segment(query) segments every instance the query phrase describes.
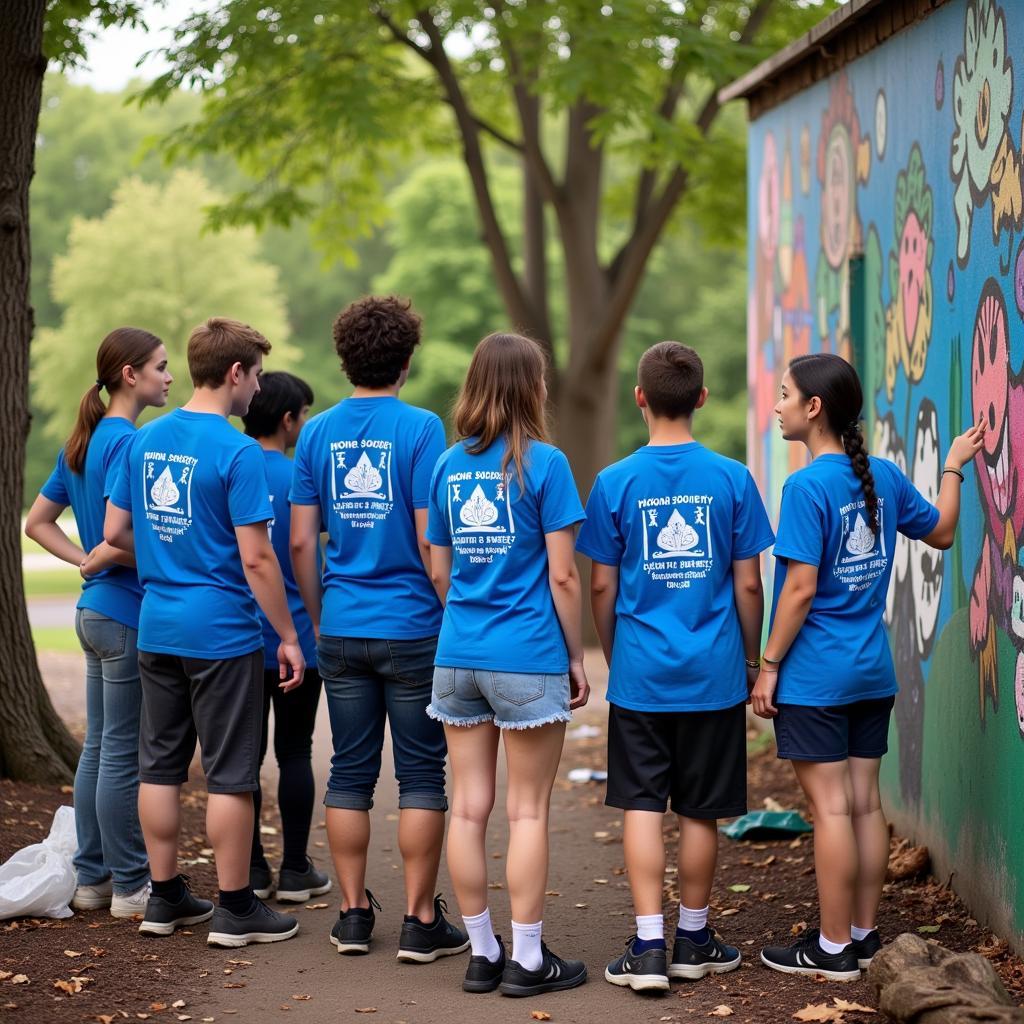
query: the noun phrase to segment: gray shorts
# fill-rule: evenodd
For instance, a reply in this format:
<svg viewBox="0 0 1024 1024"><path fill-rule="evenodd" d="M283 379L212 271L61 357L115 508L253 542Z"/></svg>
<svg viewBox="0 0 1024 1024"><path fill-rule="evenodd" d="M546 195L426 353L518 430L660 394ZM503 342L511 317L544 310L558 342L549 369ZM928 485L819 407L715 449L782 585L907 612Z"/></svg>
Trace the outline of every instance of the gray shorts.
<svg viewBox="0 0 1024 1024"><path fill-rule="evenodd" d="M571 721L569 677L567 673L556 674L499 672L486 669L455 668L438 666L434 670L431 703L426 709L429 716L451 726L468 726L489 722L502 729L526 729L554 723Z"/></svg>
<svg viewBox="0 0 1024 1024"><path fill-rule="evenodd" d="M255 792L258 787L263 696L264 655L262 647L250 654L223 660L210 660L139 651L139 665L142 687L142 707L139 748L139 781L151 784L178 785L186 781L198 736L208 792L216 794Z"/></svg>

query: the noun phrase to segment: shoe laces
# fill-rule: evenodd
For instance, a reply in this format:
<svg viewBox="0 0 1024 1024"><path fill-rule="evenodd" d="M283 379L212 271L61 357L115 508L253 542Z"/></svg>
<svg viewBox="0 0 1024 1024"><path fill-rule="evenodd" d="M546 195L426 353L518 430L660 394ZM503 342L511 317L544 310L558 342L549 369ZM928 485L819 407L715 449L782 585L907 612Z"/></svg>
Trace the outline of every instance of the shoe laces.
<svg viewBox="0 0 1024 1024"><path fill-rule="evenodd" d="M434 898L434 903L437 915L447 914L449 909L447 903L442 894L437 893Z"/></svg>
<svg viewBox="0 0 1024 1024"><path fill-rule="evenodd" d="M366 889L365 891L370 907L378 911L382 911L382 906L369 889Z"/></svg>

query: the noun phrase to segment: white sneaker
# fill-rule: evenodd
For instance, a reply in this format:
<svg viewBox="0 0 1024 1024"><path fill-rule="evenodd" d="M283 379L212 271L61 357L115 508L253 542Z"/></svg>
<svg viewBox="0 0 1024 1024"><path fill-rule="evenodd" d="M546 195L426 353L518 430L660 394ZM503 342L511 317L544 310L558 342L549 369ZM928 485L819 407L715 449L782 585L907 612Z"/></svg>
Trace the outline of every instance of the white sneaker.
<svg viewBox="0 0 1024 1024"><path fill-rule="evenodd" d="M89 910L106 908L112 905L112 882L110 878L102 882L92 885L81 885L77 886L70 905L74 910Z"/></svg>
<svg viewBox="0 0 1024 1024"><path fill-rule="evenodd" d="M141 916L145 914L151 891L151 883L147 881L139 890L126 894L121 895L113 892L110 907L111 915L116 918L130 918L136 916Z"/></svg>

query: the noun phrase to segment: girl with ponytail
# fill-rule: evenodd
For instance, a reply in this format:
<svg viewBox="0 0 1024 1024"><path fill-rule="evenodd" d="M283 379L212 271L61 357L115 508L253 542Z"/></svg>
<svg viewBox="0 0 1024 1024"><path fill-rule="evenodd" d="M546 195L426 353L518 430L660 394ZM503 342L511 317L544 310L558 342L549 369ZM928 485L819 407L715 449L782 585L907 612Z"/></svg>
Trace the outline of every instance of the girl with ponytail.
<svg viewBox="0 0 1024 1024"><path fill-rule="evenodd" d="M795 358L782 378L781 397L775 408L783 438L805 445L813 461L789 477L783 489L775 548L776 566L771 628L751 698L755 715L774 719L779 758L790 759L813 812L815 865L820 906L820 927L806 931L793 946L764 948L760 957L767 966L784 973L822 975L832 980L855 980L882 945L875 925L888 859L888 828L880 805L879 770L898 684L882 619L897 532L939 549L951 547L959 516L962 469L983 446L984 420L951 441L936 505L928 504L894 462L868 456L860 425L863 397L855 369L837 354L814 354Z"/></svg>
<svg viewBox="0 0 1024 1024"><path fill-rule="evenodd" d="M77 909L109 908L116 918L145 913L149 890L149 866L138 818L138 744L141 697L136 642L142 591L131 557L102 541L106 499L135 430L136 419L146 407L164 407L172 378L167 369L167 353L159 337L138 328L122 327L110 332L97 349L96 378L81 400L74 428L26 518L25 533L57 557L79 568L84 581L76 613L76 631L86 658L86 735L75 778L74 799L78 847L74 858L79 880L71 905ZM57 521L66 507L72 507L81 544L73 542Z"/></svg>

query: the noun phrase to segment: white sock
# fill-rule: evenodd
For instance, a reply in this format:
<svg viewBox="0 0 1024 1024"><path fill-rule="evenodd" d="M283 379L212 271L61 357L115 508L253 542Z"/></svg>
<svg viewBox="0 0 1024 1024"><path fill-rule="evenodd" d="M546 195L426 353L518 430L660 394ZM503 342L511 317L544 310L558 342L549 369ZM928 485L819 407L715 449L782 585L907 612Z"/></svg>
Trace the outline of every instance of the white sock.
<svg viewBox="0 0 1024 1024"><path fill-rule="evenodd" d="M643 941L664 940L664 918L662 914L636 916L636 926L637 938Z"/></svg>
<svg viewBox="0 0 1024 1024"><path fill-rule="evenodd" d="M846 944L835 943L827 939L823 933L819 933L819 947L825 952L832 955L840 953L846 948Z"/></svg>
<svg viewBox="0 0 1024 1024"><path fill-rule="evenodd" d="M851 930L852 939L856 941L861 941L874 931L875 931L875 927L869 928L860 928L852 925Z"/></svg>
<svg viewBox="0 0 1024 1024"><path fill-rule="evenodd" d="M463 916L463 921L471 942L471 956L484 956L492 963L497 962L500 957L500 948L493 930L490 917L489 907L479 914L474 916Z"/></svg>
<svg viewBox="0 0 1024 1024"><path fill-rule="evenodd" d="M542 922L527 924L522 924L512 921L513 945L512 959L526 970L537 970L541 965L543 959L541 949Z"/></svg>
<svg viewBox="0 0 1024 1024"><path fill-rule="evenodd" d="M685 931L698 932L707 926L709 906L696 910L690 909L679 903L679 918L678 927Z"/></svg>

